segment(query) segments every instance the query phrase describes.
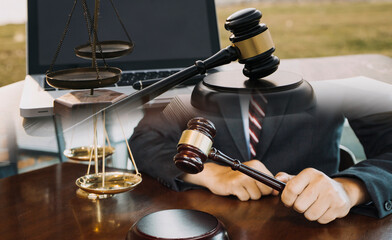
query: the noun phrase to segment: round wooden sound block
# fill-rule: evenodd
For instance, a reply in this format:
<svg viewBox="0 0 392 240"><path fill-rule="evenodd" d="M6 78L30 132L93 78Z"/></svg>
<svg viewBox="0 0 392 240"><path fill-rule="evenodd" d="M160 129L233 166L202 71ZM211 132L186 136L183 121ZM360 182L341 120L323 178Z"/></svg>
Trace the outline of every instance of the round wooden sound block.
<svg viewBox="0 0 392 240"><path fill-rule="evenodd" d="M152 213L143 217L132 226L127 235L127 240L163 239L170 240L200 239L201 240L224 240L229 239L227 232L222 222L212 215L207 213L195 210L177 209L172 209L170 210L164 210Z"/></svg>

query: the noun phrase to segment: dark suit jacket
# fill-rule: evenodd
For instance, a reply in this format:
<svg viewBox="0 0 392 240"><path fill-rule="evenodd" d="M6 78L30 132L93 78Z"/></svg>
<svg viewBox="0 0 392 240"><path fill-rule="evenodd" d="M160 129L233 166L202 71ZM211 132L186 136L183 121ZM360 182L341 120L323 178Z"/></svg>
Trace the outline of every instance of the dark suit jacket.
<svg viewBox="0 0 392 240"><path fill-rule="evenodd" d="M264 121L256 158L263 162L272 174L282 171L292 174L297 174L304 169L310 167L317 169L332 177L342 176L358 178L364 182L372 199L370 203L353 208L352 211L375 217L383 217L391 213L392 183L392 112L379 113L354 119L349 119L350 124L363 145L368 159L363 161L341 172L338 172L339 161L339 147L344 119L351 115L335 109L329 105L325 105L321 103L330 100L320 96L314 106L300 113L283 114L277 113L285 110L285 102L273 106L269 104L266 111L267 115ZM164 185L177 191L181 191L197 187L181 181L179 177L183 173L173 165L173 157L176 153L176 146L183 130L186 129L186 122L169 120L162 113L153 113L146 115L136 128L130 142L137 165L140 170L154 177ZM221 111L219 116L214 115L208 117L215 125L218 133L214 139L214 147L229 156L244 161L249 160L238 98L234 98L221 104ZM189 102L183 104L190 108Z"/></svg>

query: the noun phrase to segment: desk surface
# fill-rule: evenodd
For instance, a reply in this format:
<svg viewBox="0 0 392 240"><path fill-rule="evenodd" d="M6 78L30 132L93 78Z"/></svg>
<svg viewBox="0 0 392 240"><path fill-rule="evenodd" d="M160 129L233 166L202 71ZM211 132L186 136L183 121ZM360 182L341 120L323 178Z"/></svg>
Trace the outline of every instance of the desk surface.
<svg viewBox="0 0 392 240"><path fill-rule="evenodd" d="M77 178L85 174L87 165L64 163L0 180L0 239L125 239L128 229L138 220L147 214L166 209L193 209L203 211L214 215L225 224L231 239L237 240L256 239L381 239L392 239L392 215L382 219L376 219L351 213L346 217L325 225L307 221L303 216L283 206L278 197L266 197L257 201L242 202L232 197L222 197L214 195L205 190L193 190L185 192L175 192L166 188L146 175L143 176L143 182L133 191L116 195L112 198L94 202L90 200L78 198L76 194L77 187L74 183Z"/></svg>

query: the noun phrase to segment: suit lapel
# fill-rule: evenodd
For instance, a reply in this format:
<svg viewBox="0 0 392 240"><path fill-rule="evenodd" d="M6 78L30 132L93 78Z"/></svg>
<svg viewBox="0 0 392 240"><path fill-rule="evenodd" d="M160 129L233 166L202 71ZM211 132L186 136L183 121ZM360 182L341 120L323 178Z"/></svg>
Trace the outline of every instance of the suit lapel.
<svg viewBox="0 0 392 240"><path fill-rule="evenodd" d="M248 148L246 144L246 140L244 132L239 96L238 95L234 97L232 96L228 98L220 98L219 105L222 116L230 134L235 143L238 150L245 161L249 159ZM264 119L263 126L261 133L260 143L258 147L258 159L262 159L269 147L281 124L287 111L287 109L289 98L279 98L272 99L273 104L267 104L266 115ZM247 119L243 120L247 122Z"/></svg>
<svg viewBox="0 0 392 240"><path fill-rule="evenodd" d="M234 141L236 146L242 157L245 161L249 159L248 152L248 148L246 144L246 140L245 137L243 124L239 97L237 96L232 97L221 100L219 103L222 116L227 126L229 132L231 136Z"/></svg>
<svg viewBox="0 0 392 240"><path fill-rule="evenodd" d="M287 105L288 101L274 101L274 104L267 104L266 116L262 125L263 127L260 138L260 142L258 146L258 151L257 158L261 160L265 154L268 150L270 145L278 130L287 111Z"/></svg>

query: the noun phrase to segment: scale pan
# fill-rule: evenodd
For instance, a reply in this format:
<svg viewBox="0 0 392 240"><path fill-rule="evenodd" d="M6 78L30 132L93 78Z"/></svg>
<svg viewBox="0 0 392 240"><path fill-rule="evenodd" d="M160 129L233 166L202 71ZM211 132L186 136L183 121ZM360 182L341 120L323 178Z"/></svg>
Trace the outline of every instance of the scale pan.
<svg viewBox="0 0 392 240"><path fill-rule="evenodd" d="M81 147L74 148L68 149L66 149L63 154L69 159L79 161L89 161L90 159L91 151L94 147L83 146ZM115 151L115 148L107 146L105 146L105 157L111 156ZM100 146L97 147L98 151L98 159L102 161L103 150L104 149ZM93 158L94 160L94 156L93 154Z"/></svg>
<svg viewBox="0 0 392 240"><path fill-rule="evenodd" d="M141 176L133 173L119 172L106 172L105 175L105 183L103 187L102 182L102 173L86 175L81 177L76 180L76 185L81 189L85 191L90 193L101 194L116 194L126 192L134 189L142 180Z"/></svg>
<svg viewBox="0 0 392 240"><path fill-rule="evenodd" d="M134 48L134 44L130 42L123 41L119 41L115 40L116 41L106 41L98 42L96 46L96 58L99 59L107 59L116 58L127 55L128 54L132 52ZM88 59L92 59L92 50L91 45L92 44L88 43L83 45L78 46L74 49L77 56L83 58ZM100 45L102 49L102 55L99 47Z"/></svg>
<svg viewBox="0 0 392 240"><path fill-rule="evenodd" d="M66 89L88 89L104 87L109 86L117 82L121 77L121 71L119 68L111 67L98 67L99 79L97 76L96 68L90 67L82 68L67 69L53 72L46 74L46 79L47 83L53 87L57 88Z"/></svg>

